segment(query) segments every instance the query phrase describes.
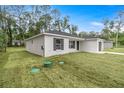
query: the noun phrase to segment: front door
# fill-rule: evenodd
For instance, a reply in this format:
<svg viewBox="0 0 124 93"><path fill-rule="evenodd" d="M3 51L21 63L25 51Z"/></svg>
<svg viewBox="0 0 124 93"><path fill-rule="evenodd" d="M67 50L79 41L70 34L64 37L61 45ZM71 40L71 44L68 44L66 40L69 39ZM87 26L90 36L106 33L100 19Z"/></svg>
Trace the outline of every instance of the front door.
<svg viewBox="0 0 124 93"><path fill-rule="evenodd" d="M79 50L79 41L77 41L77 50Z"/></svg>
<svg viewBox="0 0 124 93"><path fill-rule="evenodd" d="M99 42L99 51L103 50L102 49L102 42Z"/></svg>

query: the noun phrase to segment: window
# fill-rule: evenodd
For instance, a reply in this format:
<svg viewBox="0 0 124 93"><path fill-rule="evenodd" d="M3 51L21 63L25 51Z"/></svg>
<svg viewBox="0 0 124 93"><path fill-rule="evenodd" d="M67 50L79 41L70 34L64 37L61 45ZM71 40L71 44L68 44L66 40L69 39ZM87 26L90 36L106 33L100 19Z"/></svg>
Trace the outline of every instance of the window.
<svg viewBox="0 0 124 93"><path fill-rule="evenodd" d="M63 50L64 49L64 45L62 44L64 44L64 40L62 39L60 39L54 38L54 50Z"/></svg>
<svg viewBox="0 0 124 93"><path fill-rule="evenodd" d="M41 46L41 50L44 50L44 48L42 44Z"/></svg>
<svg viewBox="0 0 124 93"><path fill-rule="evenodd" d="M75 48L75 41L69 41L69 48Z"/></svg>

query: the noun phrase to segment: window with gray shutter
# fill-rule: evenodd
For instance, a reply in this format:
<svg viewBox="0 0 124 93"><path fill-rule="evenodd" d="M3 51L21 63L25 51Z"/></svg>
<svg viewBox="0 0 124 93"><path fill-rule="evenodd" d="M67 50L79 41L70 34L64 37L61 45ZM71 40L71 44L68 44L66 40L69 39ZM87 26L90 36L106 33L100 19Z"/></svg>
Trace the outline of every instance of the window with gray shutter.
<svg viewBox="0 0 124 93"><path fill-rule="evenodd" d="M61 39L54 38L53 47L54 50L64 50L64 41L65 40Z"/></svg>
<svg viewBox="0 0 124 93"><path fill-rule="evenodd" d="M75 41L69 41L69 48L75 49Z"/></svg>

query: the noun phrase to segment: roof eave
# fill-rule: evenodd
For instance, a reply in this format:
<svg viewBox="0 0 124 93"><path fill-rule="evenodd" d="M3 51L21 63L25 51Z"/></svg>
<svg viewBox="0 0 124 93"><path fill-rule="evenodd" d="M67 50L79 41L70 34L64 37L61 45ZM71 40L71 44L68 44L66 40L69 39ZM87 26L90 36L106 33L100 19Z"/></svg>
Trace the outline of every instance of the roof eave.
<svg viewBox="0 0 124 93"><path fill-rule="evenodd" d="M68 36L64 35L54 34L45 32L40 34L39 34L26 39L24 40L26 41L30 40L39 36L45 35L49 35L61 37L69 38L79 40L85 40L85 38L76 37L72 36Z"/></svg>
<svg viewBox="0 0 124 93"><path fill-rule="evenodd" d="M63 35L55 34L45 32L44 35L49 35L56 36L60 37L71 38L79 40L86 40L84 38L76 37Z"/></svg>
<svg viewBox="0 0 124 93"><path fill-rule="evenodd" d="M31 39L35 38L44 34L45 33L41 33L41 34L36 35L26 39L24 40L27 41Z"/></svg>

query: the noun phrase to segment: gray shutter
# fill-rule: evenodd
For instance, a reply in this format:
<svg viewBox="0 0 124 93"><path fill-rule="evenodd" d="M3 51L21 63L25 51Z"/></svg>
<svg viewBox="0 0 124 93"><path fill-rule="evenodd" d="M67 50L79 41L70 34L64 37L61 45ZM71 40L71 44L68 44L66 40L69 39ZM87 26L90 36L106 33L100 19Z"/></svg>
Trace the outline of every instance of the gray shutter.
<svg viewBox="0 0 124 93"><path fill-rule="evenodd" d="M74 49L75 47L75 41L73 41L74 45Z"/></svg>
<svg viewBox="0 0 124 93"><path fill-rule="evenodd" d="M69 41L69 49L70 47L70 39Z"/></svg>
<svg viewBox="0 0 124 93"><path fill-rule="evenodd" d="M64 50L64 39L62 39L62 50Z"/></svg>
<svg viewBox="0 0 124 93"><path fill-rule="evenodd" d="M55 52L56 48L56 38L54 38L53 41L53 49Z"/></svg>

